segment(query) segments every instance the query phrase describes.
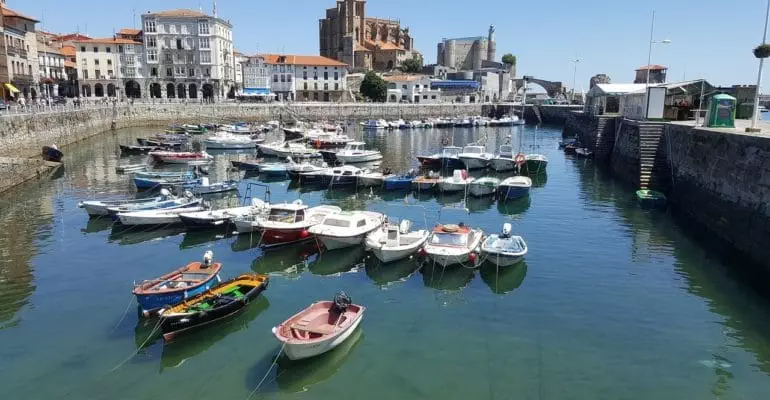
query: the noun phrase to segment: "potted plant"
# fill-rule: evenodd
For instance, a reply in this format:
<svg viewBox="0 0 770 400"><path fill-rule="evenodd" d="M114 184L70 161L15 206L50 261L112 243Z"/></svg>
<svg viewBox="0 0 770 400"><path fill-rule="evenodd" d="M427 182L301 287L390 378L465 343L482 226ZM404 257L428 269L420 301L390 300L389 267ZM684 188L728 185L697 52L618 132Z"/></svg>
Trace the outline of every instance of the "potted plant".
<svg viewBox="0 0 770 400"><path fill-rule="evenodd" d="M770 57L770 44L762 44L753 49L753 54L754 54L756 58L766 58Z"/></svg>

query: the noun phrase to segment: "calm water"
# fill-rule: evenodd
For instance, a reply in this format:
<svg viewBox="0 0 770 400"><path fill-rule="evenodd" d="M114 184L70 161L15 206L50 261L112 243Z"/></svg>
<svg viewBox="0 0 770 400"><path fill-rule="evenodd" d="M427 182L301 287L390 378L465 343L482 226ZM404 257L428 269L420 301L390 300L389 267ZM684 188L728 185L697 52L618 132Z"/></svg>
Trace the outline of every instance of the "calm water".
<svg viewBox="0 0 770 400"><path fill-rule="evenodd" d="M465 213L461 198L397 193L308 191L280 182L270 183L273 200L301 200L313 205L327 203L350 209L371 209L414 220L416 226L462 221L492 232L509 220L530 245L526 263L505 271L487 267L478 270L422 268L410 261L382 267L359 249L319 254L313 245L297 246L265 254L252 247L249 237L231 238L210 234L187 234L178 229L115 231L107 221L90 221L76 203L93 197L134 196L127 177L115 174L117 146L149 132L138 130L108 134L65 149L67 170L52 183L32 183L0 198L0 397L7 399L71 398L76 399L245 399L263 378L279 348L269 329L312 301L329 298L341 288L369 310L360 330L338 350L308 362L292 364L281 358L253 398L354 399L432 398L657 399L757 399L770 397L770 307L729 273L730 266L683 232L667 214L641 211L634 202L633 190L604 175L590 162L567 158L556 148L561 128L479 130L421 131L358 136L387 154L386 164L399 172L413 166L413 154L439 145L441 134L451 135L457 145L483 137L491 151L509 134L516 145L522 136L524 150L549 156L548 176L536 179L530 199L501 205L491 200L468 200ZM155 340L140 348L154 324L138 320L130 293L134 281L152 278L202 256L210 248L224 265L227 277L249 271L272 274L272 282L265 296L232 321L167 345ZM214 174L223 178L229 158L244 158L248 155L218 155Z"/></svg>

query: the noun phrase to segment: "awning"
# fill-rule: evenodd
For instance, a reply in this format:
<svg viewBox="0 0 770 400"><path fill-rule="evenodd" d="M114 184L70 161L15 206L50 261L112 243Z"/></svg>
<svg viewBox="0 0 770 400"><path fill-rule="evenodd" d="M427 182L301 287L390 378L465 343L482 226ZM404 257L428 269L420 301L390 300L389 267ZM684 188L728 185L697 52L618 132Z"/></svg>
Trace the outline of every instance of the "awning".
<svg viewBox="0 0 770 400"><path fill-rule="evenodd" d="M10 83L5 83L5 87L9 89L11 92L12 93L20 93L20 90L19 90L14 86Z"/></svg>
<svg viewBox="0 0 770 400"><path fill-rule="evenodd" d="M267 88L244 88L243 90L243 94L246 95L269 95L271 91Z"/></svg>

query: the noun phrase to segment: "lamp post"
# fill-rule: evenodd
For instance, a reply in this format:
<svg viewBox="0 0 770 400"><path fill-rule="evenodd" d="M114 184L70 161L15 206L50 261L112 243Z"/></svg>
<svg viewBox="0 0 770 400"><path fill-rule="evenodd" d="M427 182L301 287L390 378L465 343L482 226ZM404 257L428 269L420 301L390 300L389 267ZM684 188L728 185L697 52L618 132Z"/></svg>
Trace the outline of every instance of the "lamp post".
<svg viewBox="0 0 770 400"><path fill-rule="evenodd" d="M570 104L574 104L574 97L576 86L576 76L577 66L578 64L581 60L576 56L575 58L570 61L574 64L573 69L572 93L571 95Z"/></svg>
<svg viewBox="0 0 770 400"><path fill-rule="evenodd" d="M649 88L650 80L651 58L652 50L654 44L670 44L671 40L667 39L656 41L652 38L654 38L655 9L652 13L651 29L650 36L647 65L645 90L645 120L649 112Z"/></svg>
<svg viewBox="0 0 770 400"><path fill-rule="evenodd" d="M746 129L746 132L760 132L762 129L757 128L759 113L760 89L762 80L763 70L764 58L760 58L759 68L753 108L751 127ZM762 44L764 46L767 42L768 20L770 17L770 0L768 0L766 14Z"/></svg>

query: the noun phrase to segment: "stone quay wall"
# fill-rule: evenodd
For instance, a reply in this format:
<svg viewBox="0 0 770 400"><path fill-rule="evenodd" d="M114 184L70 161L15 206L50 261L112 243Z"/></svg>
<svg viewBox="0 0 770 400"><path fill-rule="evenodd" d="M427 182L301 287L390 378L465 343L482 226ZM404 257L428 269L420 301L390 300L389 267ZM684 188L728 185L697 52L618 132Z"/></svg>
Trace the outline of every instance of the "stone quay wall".
<svg viewBox="0 0 770 400"><path fill-rule="evenodd" d="M586 147L593 151L597 160L605 162L609 161L615 144L616 136L617 118L604 116L595 116L579 111L577 112L569 112L566 116L565 124L563 132L563 137L575 137Z"/></svg>
<svg viewBox="0 0 770 400"><path fill-rule="evenodd" d="M49 170L44 161L37 159L9 157L0 157L0 193L5 191L28 180L45 175Z"/></svg>
<svg viewBox="0 0 770 400"><path fill-rule="evenodd" d="M638 187L640 178L640 123L637 121L623 120L617 117L616 122L619 127L609 159L609 165L613 174L621 179Z"/></svg>

